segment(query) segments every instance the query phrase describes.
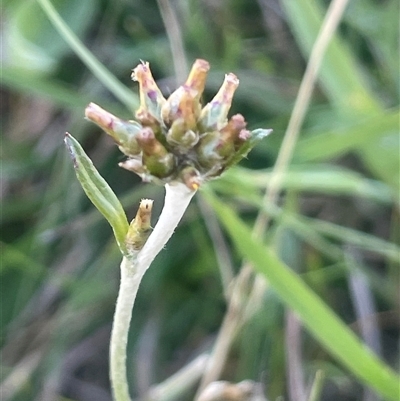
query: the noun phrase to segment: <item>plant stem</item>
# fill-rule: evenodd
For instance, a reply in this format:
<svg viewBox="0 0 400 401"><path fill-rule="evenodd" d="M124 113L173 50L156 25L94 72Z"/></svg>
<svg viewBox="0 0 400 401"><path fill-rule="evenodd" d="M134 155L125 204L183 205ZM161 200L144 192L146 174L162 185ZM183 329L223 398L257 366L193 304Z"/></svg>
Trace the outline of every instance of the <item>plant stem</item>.
<svg viewBox="0 0 400 401"><path fill-rule="evenodd" d="M184 184L178 183L174 184L166 184L166 190L165 201L163 209L159 219L152 233L142 249L140 250L138 254L130 258L124 257L121 264L121 279L120 286L114 318L111 337L110 352L110 377L115 401L130 401L129 390L126 371L126 355L128 336L132 310L138 289L143 276L156 256L162 249L172 235L176 227L181 219L195 192L188 189Z"/></svg>
<svg viewBox="0 0 400 401"><path fill-rule="evenodd" d="M323 21L317 37L313 46L311 52L304 75L302 79L292 112L288 124L272 173L271 179L268 183L264 199L264 203L268 203L275 204L282 185L284 174L292 159L302 125L304 121L318 77L319 70L329 45L338 27L349 0L333 0L330 4ZM254 230L257 236L262 235L268 227L269 219L265 214L260 213L255 223Z"/></svg>
<svg viewBox="0 0 400 401"><path fill-rule="evenodd" d="M110 377L115 401L130 401L126 370L126 353L131 314L133 306L141 279L141 277L135 269L133 261L124 257L121 264L121 278L119 291L113 323L110 346Z"/></svg>
<svg viewBox="0 0 400 401"><path fill-rule="evenodd" d="M189 71L182 34L181 23L173 6L172 5L170 0L157 0L158 5L164 24L171 50L172 60L174 66L175 76L177 83L184 81Z"/></svg>

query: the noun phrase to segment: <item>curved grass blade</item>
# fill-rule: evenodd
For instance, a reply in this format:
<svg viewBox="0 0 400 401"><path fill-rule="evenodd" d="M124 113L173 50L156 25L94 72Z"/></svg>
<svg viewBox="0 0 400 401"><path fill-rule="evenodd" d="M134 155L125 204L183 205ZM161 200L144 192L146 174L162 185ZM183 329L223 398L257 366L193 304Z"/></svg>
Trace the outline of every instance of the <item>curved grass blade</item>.
<svg viewBox="0 0 400 401"><path fill-rule="evenodd" d="M383 182L367 178L353 171L343 168L339 168L322 164L296 166L283 174L282 188L299 192L307 192L339 196L347 196L362 197L368 199L387 205L392 205L396 198L396 193L387 185ZM270 170L252 170L238 166L234 166L225 173L224 172L223 178L212 182L212 187L225 192L229 190L246 194L250 191L257 194L259 189L263 189L271 182L273 175Z"/></svg>
<svg viewBox="0 0 400 401"><path fill-rule="evenodd" d="M105 86L110 90L116 98L118 98L131 112L137 109L139 105L138 97L125 86L106 68L102 64L84 45L63 20L49 0L37 0L39 4L55 28L76 54L88 68L100 81Z"/></svg>
<svg viewBox="0 0 400 401"><path fill-rule="evenodd" d="M110 224L114 232L115 238L122 253L126 254L125 239L129 226L124 210L120 202L105 180L100 175L89 158L84 151L79 142L67 132L65 138L65 143L68 149L74 164L75 171L78 179L84 191L96 208L100 211Z"/></svg>
<svg viewBox="0 0 400 401"><path fill-rule="evenodd" d="M217 213L218 217L231 237L242 256L252 262L255 270L267 278L269 282L285 304L298 314L304 325L317 340L338 360L363 382L369 385L389 400L398 400L399 392L399 377L364 345L359 339L312 290L289 268L279 259L271 249L262 244L259 240L252 238L251 231L229 207L215 198L210 191L202 191Z"/></svg>
<svg viewBox="0 0 400 401"><path fill-rule="evenodd" d="M337 33L332 39L325 55L320 72L320 80L333 104L339 108L341 112L351 115L359 114L364 115L373 113L380 110L381 107L363 79L364 75L360 73L360 66L355 58L354 53L349 50L340 38L340 35ZM301 50L307 55L311 52L312 47L323 20L323 12L320 6L321 2L297 1L283 0L282 5L288 20L288 24L292 30Z"/></svg>

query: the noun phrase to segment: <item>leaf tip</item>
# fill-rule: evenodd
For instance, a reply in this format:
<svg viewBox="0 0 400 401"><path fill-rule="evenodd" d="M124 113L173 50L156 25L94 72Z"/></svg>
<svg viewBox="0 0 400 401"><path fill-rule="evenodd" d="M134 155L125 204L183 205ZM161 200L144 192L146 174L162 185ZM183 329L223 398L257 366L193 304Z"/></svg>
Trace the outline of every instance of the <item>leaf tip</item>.
<svg viewBox="0 0 400 401"><path fill-rule="evenodd" d="M78 164L75 151L74 150L74 142L73 144L74 139L70 133L66 132L65 134L64 141L74 165L74 168L78 168Z"/></svg>
<svg viewBox="0 0 400 401"><path fill-rule="evenodd" d="M260 140L270 135L273 131L272 129L256 129L251 132L253 138L259 140Z"/></svg>

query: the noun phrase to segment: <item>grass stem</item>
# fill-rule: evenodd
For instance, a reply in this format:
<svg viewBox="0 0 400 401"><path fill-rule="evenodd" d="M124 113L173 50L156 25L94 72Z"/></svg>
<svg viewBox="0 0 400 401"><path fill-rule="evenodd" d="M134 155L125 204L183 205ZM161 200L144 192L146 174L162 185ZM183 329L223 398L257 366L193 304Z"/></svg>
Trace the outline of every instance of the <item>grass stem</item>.
<svg viewBox="0 0 400 401"><path fill-rule="evenodd" d="M280 191L285 171L290 163L304 118L310 102L313 89L315 85L323 58L330 41L334 34L349 0L332 0L311 53L299 90L283 141L264 198L265 204L274 204ZM218 379L222 371L230 349L230 345L217 339L200 387L199 392L211 382ZM235 280L234 291L241 293L248 284L252 267L249 262L245 262ZM259 237L265 232L270 218L261 211L256 220L253 231L253 237ZM236 324L230 322L229 326L235 327L235 331L246 321L241 318L241 313L230 313L230 308L238 309L237 305L233 307L231 301L228 306L228 311L222 324L223 328L227 326L226 320L230 320L234 315ZM254 287L258 294L263 294L259 287L263 284L266 289L266 280L262 278L255 281L258 285ZM234 333L223 332L232 344L235 337ZM251 292L249 300L259 304ZM256 307L249 303L247 309L251 308L255 311ZM245 310L244 305L239 310Z"/></svg>

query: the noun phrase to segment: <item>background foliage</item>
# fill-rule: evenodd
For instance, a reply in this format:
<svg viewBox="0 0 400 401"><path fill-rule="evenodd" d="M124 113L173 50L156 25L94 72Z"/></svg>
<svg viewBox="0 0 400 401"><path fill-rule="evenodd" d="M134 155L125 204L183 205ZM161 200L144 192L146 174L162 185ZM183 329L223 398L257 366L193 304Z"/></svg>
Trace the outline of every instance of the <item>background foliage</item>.
<svg viewBox="0 0 400 401"><path fill-rule="evenodd" d="M116 167L122 157L110 139L82 119L84 106L92 100L122 117L131 118L131 107L113 96L74 54L35 1L3 1L2 130L1 297L2 395L4 400L110 400L108 377L108 344L119 276L119 256L110 228L84 196L62 142L66 129L79 139L103 176L122 200L129 217L133 217L141 197L155 198L155 216L162 207L163 189L141 183L137 177ZM399 117L398 3L394 1L355 0L350 3L322 66L320 78L290 167L283 182L284 193L277 206L266 205L272 223L264 241L385 361L398 370L399 300ZM227 71L235 72L241 81L232 112L242 112L251 127L273 128L275 133L257 147L242 164L208 186L251 227L261 206L262 193L271 178L270 170L276 158L311 47L315 39L328 2L276 0L210 2L195 0L173 2L179 20L188 64L200 56L212 64L205 98L210 99ZM224 279L241 268L240 247L209 225L218 220L199 193L172 239L144 278L133 315L128 362L132 395L144 396L152 384L162 382L212 346L226 311ZM240 331L229 354L222 378L235 382L248 378L262 383L268 399L295 399L290 378L297 360L305 388L310 386L318 369L326 373L321 400L365 400L380 399L356 379L305 331L300 334L293 328L293 318L272 288L262 295L262 305ZM137 88L130 80L130 71L141 59L147 60L166 95L176 87L174 64L165 26L156 1L57 0L52 2L66 22L91 51L134 94ZM179 395L183 401L193 399L193 387Z"/></svg>

